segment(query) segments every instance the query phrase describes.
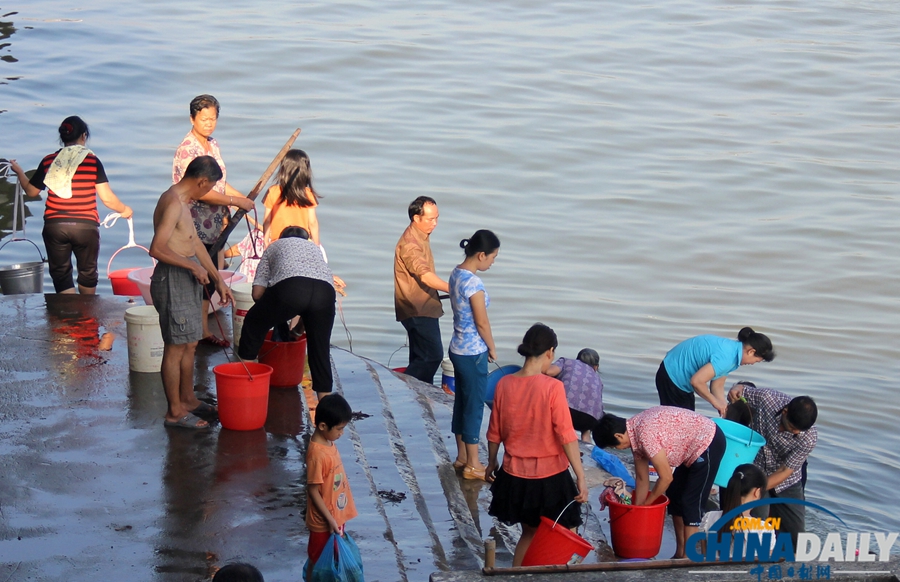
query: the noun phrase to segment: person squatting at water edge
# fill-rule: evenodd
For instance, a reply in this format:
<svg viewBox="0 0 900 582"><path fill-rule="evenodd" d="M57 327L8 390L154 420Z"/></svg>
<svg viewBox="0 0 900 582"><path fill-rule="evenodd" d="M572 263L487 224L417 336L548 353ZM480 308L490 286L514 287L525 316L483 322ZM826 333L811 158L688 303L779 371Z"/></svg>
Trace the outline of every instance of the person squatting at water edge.
<svg viewBox="0 0 900 582"><path fill-rule="evenodd" d="M726 404L724 388L727 375L742 365L752 365L761 361L771 362L775 356L771 342L768 337L745 326L738 334L737 341L712 335L701 335L682 341L667 353L660 365L656 377L656 385L661 405L695 410L695 393L712 405L722 416L725 412Z"/></svg>
<svg viewBox="0 0 900 582"><path fill-rule="evenodd" d="M431 384L443 358L443 351L439 319L444 313L437 291L449 292L449 284L435 274L434 260L430 245L430 235L437 226L439 213L435 200L427 196L418 196L408 207L410 223L401 236L395 248L394 261L394 297L396 318L408 332L409 352L409 362L405 373L421 381Z"/></svg>
<svg viewBox="0 0 900 582"><path fill-rule="evenodd" d="M216 407L198 400L194 392L193 374L195 349L202 336L201 320L207 317L201 302L205 285L211 283L221 298L220 304L225 305L232 301L232 296L197 235L189 209L189 203L205 195L221 176L221 171L215 159L209 156L201 156L191 161L184 174L184 178L161 195L153 215L154 234L150 247L150 255L159 261L152 273L150 291L154 306L159 314L160 328L164 344L161 373L168 406L164 426L198 429L208 428L209 424L196 415L217 413Z"/></svg>
<svg viewBox="0 0 900 582"><path fill-rule="evenodd" d="M599 355L594 349L584 348L577 355L575 360L564 358L560 358L547 369L547 375L557 378L564 384L573 426L576 430L581 432L582 441L591 443L591 430L599 418L603 416L603 404L602 400L603 384L599 372Z"/></svg>
<svg viewBox="0 0 900 582"><path fill-rule="evenodd" d="M340 454L334 442L340 439L352 416L351 407L340 394L328 394L320 399L315 410L315 429L310 439L306 457L307 471L307 505L305 522L310 533L308 544L308 565L304 580L309 579L313 568L322 553L331 534L344 535L344 525L358 515Z"/></svg>
<svg viewBox="0 0 900 582"><path fill-rule="evenodd" d="M216 98L210 95L199 95L192 100L189 106L191 129L176 150L173 160L173 184L177 184L182 178L190 162L200 156L210 156L215 159L221 170L222 176L202 198L191 202L190 211L198 237L208 253L223 229L226 218L229 214L228 206L236 206L247 211L254 209L254 203L230 185L226 180L227 172L219 150L218 142L211 136L216 128L220 107ZM208 318L205 314L202 319L202 343L222 347L228 347L229 343L226 339L215 336L208 327ZM203 314L208 313L209 299L215 290L211 283L206 286L207 296L203 296ZM213 263L217 269L221 267L220 257L210 255Z"/></svg>
<svg viewBox="0 0 900 582"><path fill-rule="evenodd" d="M805 491L807 460L817 443L817 430L814 425L817 419L817 405L810 396L791 397L776 390L756 387L752 382L741 381L733 385L728 394L729 400L736 401L743 397L753 411L752 428L766 439L766 443L760 450L754 462L766 473L768 496L805 500ZM798 542L798 534L805 531L805 509L804 505L778 504L769 506L769 517L780 518L779 533L790 533L795 548ZM753 513L758 517L765 517L763 507Z"/></svg>
<svg viewBox="0 0 900 582"><path fill-rule="evenodd" d="M675 559L685 558L685 540L698 531L711 488L726 448L726 440L723 432L712 420L696 412L675 407L657 406L640 413L627 420L611 414L604 415L598 422L593 432L594 443L601 448L632 449L635 468L636 485L632 499L634 505L650 505L665 493L669 499L668 513L672 515L676 538ZM649 461L657 469L658 478L649 494ZM674 476L670 467L675 467Z"/></svg>
<svg viewBox="0 0 900 582"><path fill-rule="evenodd" d="M90 149L85 147L90 134L87 124L78 116L70 116L63 120L58 130L62 148L44 157L30 180L15 159L10 161L10 166L16 174L25 193L30 197L38 197L43 189L48 190L42 235L47 253L50 274L56 293L75 293L75 285L72 278L73 270L71 256L75 255L78 272L78 291L83 294L95 294L98 281L98 260L100 243L99 220L96 200L98 196L105 206L127 218L132 217L132 209L120 201L110 188L103 164Z"/></svg>
<svg viewBox="0 0 900 582"><path fill-rule="evenodd" d="M335 315L336 288L342 291L345 286L342 280L332 274L318 246L308 240L308 232L301 227L289 226L282 231L281 238L271 244L260 258L252 288L252 296L255 302L244 319L239 345L238 354L242 360L253 360L257 357L267 333L276 325L299 315L305 324L307 339L307 352L313 388L321 398L332 391L333 379L330 356L330 341Z"/></svg>
<svg viewBox="0 0 900 582"><path fill-rule="evenodd" d="M577 435L573 427L563 383L545 374L551 365L558 342L555 332L546 325L537 322L526 333L517 351L526 358L522 369L501 379L496 387L487 435L488 445L488 463L485 480L493 483L491 487L492 499L487 513L508 524L521 523L522 533L514 552L513 566L520 566L540 523L541 516L556 520L564 527L574 529L581 525L580 504L588 501L588 489L581 461ZM504 448L502 466L498 465L497 457L501 443ZM570 464L578 482L573 482L569 471Z"/></svg>
<svg viewBox="0 0 900 582"><path fill-rule="evenodd" d="M465 260L452 271L448 282L451 306L453 313L453 333L449 348L449 357L453 365L456 386L451 425L457 444L457 457L453 465L456 470L462 469L464 479L485 479L485 468L478 458L478 448L480 428L482 423L489 362L496 361L496 351L487 312L490 300L482 281L475 273L488 270L494 262L499 252L500 241L492 231L478 230L468 239L464 239L459 243L465 252Z"/></svg>
<svg viewBox="0 0 900 582"><path fill-rule="evenodd" d="M278 170L277 183L269 188L264 200L265 211L263 225L266 245L280 238L281 233L287 226L300 226L309 232L309 239L316 244L320 244L318 224L316 210L320 196L313 187L309 156L304 151L297 149L291 149L286 154Z"/></svg>
<svg viewBox="0 0 900 582"><path fill-rule="evenodd" d="M743 464L736 467L726 487L720 494L720 510L710 511L703 516L699 531L710 532L712 525L726 513L744 504L764 498L766 494L766 475L760 468L753 464ZM770 549L774 548L776 543L775 531L777 524L777 520L762 520L751 516L749 508L728 525L720 534L733 534L737 532L756 533L763 542L763 534L770 533L769 542Z"/></svg>

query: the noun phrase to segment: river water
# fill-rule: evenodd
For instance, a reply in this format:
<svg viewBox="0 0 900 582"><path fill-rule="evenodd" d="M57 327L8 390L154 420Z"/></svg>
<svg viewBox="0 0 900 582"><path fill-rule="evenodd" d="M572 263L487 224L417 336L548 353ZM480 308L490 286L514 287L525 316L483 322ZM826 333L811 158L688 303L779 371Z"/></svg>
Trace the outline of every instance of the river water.
<svg viewBox="0 0 900 582"><path fill-rule="evenodd" d="M296 126L303 130L296 146L309 152L321 200L321 237L335 271L349 283L342 309L352 342L339 324L332 342L395 367L406 363L405 334L393 316L392 251L406 223L406 204L421 193L437 198L442 216L431 241L440 275L446 277L462 256L457 242L479 228L493 229L503 241L498 261L483 278L492 298L490 314L502 364L519 362L514 349L528 325L543 320L560 334L559 354L571 357L586 345L599 350L608 410L627 416L656 403L654 373L666 350L687 337L707 332L732 337L746 324L771 336L779 356L733 375L794 394L811 394L819 404L819 444L811 458L808 499L837 513L853 531L899 531L895 481L900 475L897 396L900 265L897 225L900 127L900 10L896 3L870 0L733 2L691 0L634 4L601 0L551 4L531 1L316 2L210 3L34 0L0 9L0 105L0 158L16 158L28 169L56 147L56 128L66 115L79 114L91 125L91 146L105 164L113 190L136 210L137 242L149 245L154 201L170 183L172 153L188 129L188 102L199 93L213 93L223 105L217 133L232 185L246 193ZM128 239L122 222L103 234L101 265ZM31 246L16 242L0 251L0 263L34 260ZM42 202L29 202L28 236L40 242ZM810 512L810 526L821 533L839 527L830 517ZM117 256L114 268L146 264L138 250ZM11 205L4 195L2 227L8 235ZM451 329L449 313L443 320L446 343Z"/></svg>

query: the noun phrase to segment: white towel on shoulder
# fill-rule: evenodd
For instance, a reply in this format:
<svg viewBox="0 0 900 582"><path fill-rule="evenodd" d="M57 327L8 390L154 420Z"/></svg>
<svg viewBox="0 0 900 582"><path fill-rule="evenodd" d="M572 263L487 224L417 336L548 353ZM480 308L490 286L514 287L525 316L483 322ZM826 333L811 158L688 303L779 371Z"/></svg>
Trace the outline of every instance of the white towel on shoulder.
<svg viewBox="0 0 900 582"><path fill-rule="evenodd" d="M72 195L72 180L79 166L89 154L94 153L83 145L76 144L62 148L52 163L43 182L57 196L64 199L70 199Z"/></svg>

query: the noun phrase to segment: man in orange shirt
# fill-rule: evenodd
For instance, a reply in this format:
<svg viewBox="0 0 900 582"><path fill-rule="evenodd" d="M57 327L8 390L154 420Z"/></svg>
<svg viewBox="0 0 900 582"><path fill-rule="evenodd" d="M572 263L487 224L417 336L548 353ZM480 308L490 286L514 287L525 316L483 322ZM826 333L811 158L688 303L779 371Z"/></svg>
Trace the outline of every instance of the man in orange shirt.
<svg viewBox="0 0 900 582"><path fill-rule="evenodd" d="M443 358L443 350L438 319L444 314L437 291L449 292L448 284L435 274L434 261L430 246L430 235L437 225L439 213L435 200L426 196L420 196L409 205L408 214L411 222L400 238L395 249L394 272L396 318L407 331L409 339L409 363L405 373L427 383L433 383L435 373Z"/></svg>

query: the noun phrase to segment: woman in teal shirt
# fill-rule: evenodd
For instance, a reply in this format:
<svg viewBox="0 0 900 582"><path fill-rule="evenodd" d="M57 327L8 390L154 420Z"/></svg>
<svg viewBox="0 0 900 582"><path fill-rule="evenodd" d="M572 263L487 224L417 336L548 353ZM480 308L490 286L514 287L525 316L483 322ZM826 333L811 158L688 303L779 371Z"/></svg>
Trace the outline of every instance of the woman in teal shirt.
<svg viewBox="0 0 900 582"><path fill-rule="evenodd" d="M723 415L727 406L724 391L726 376L742 365L752 365L761 361L771 362L775 356L771 342L767 336L756 332L751 327L744 327L738 334L737 341L712 335L697 336L681 342L669 351L660 365L656 377L656 385L661 405L695 410L695 393L708 402Z"/></svg>

